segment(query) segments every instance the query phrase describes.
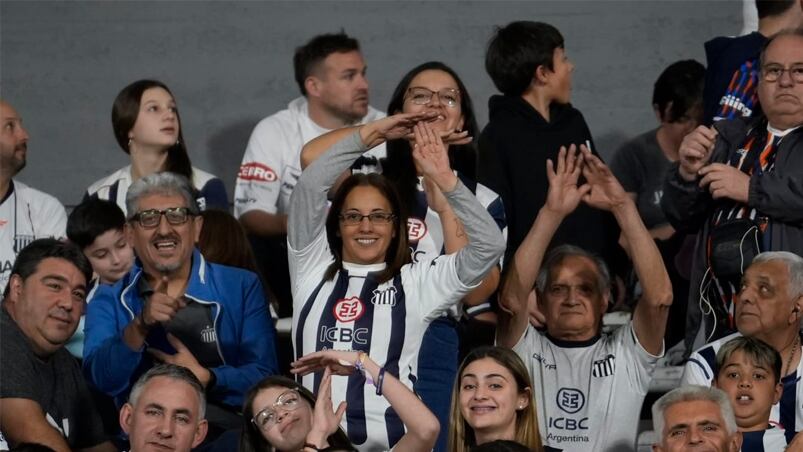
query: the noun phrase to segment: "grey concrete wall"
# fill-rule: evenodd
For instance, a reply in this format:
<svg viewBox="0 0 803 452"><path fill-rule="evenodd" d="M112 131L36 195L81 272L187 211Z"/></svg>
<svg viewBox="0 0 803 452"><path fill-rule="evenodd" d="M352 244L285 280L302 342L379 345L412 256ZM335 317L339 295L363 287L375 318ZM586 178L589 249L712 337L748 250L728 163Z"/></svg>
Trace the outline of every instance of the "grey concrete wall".
<svg viewBox="0 0 803 452"><path fill-rule="evenodd" d="M494 26L521 19L545 21L557 26L565 36L568 55L575 63L573 102L584 113L603 155L608 156L627 138L657 125L650 107L652 84L662 69L674 60L694 58L704 62L702 43L713 36L738 34L741 26L741 1L642 1L400 2L218 2L196 1L141 2L20 2L0 1L0 95L17 107L30 134L28 165L18 178L58 197L64 204L74 205L90 183L127 163L127 157L114 142L110 119L112 101L121 88L134 80L147 77L163 80L176 96L193 165L220 175L232 195L234 177L251 130L261 118L283 107L299 93L292 78L291 60L294 48L315 34L342 29L360 39L369 68L372 105L383 110L396 83L407 70L424 61L439 59L454 67L463 78L475 100L481 125L487 120L487 99L495 90L483 67L484 49Z"/></svg>

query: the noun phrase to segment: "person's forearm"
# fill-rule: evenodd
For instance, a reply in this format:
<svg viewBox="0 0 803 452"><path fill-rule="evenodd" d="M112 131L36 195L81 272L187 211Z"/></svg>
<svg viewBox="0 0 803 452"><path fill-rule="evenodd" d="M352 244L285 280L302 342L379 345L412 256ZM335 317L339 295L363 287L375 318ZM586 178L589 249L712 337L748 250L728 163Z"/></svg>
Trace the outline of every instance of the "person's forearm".
<svg viewBox="0 0 803 452"><path fill-rule="evenodd" d="M458 180L452 191L444 191L447 200L462 224L469 244L458 251L456 257L457 274L463 284L471 286L479 283L492 267L497 264L505 249L505 241L496 223L477 199L475 195Z"/></svg>
<svg viewBox="0 0 803 452"><path fill-rule="evenodd" d="M405 436L400 442L404 450L428 450L432 448L439 432L439 425L438 420L426 406L410 389L389 373L385 371L382 384L382 394L388 401L407 429ZM371 377L374 382L378 382L380 366L367 356L364 363L365 370Z"/></svg>
<svg viewBox="0 0 803 452"><path fill-rule="evenodd" d="M475 306L485 302L492 296L498 287L500 280L500 272L498 267L493 267L478 286L468 293L462 300L466 306Z"/></svg>
<svg viewBox="0 0 803 452"><path fill-rule="evenodd" d="M352 127L346 127L334 130L315 138L306 143L302 150L300 158L302 171L313 162L323 155L331 147L355 131L359 129L359 125Z"/></svg>
<svg viewBox="0 0 803 452"><path fill-rule="evenodd" d="M280 237L287 234L287 215L283 214L274 214L266 212L262 210L250 210L242 215L239 220L248 233L258 236L267 237Z"/></svg>
<svg viewBox="0 0 803 452"><path fill-rule="evenodd" d="M313 241L318 234L323 230L325 218L327 214L327 193L329 189L343 172L364 152L365 148L359 131L353 129L351 133L333 145L319 158L303 171L292 193L290 203L290 210L288 216L288 241L293 249L300 250Z"/></svg>
<svg viewBox="0 0 803 452"><path fill-rule="evenodd" d="M140 351L144 345L148 332L148 328L143 323L141 316L137 316L123 329L123 342L133 351Z"/></svg>
<svg viewBox="0 0 803 452"><path fill-rule="evenodd" d="M653 305L671 305L671 298L672 286L661 255L649 231L640 219L636 206L632 201L628 201L611 210L620 226L627 246L626 247L643 290L643 300Z"/></svg>

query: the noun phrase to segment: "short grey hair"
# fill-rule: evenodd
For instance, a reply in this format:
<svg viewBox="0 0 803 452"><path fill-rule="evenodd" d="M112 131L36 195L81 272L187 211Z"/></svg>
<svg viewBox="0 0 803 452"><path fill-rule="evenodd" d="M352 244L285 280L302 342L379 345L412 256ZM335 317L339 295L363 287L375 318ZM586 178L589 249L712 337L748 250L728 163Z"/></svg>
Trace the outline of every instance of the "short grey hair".
<svg viewBox="0 0 803 452"><path fill-rule="evenodd" d="M135 407L140 396L146 384L155 377L164 377L183 382L191 386L198 396L199 400L199 421L205 418L206 404L205 392L203 386L196 376L191 371L184 367L171 364L161 364L151 368L139 378L133 386L128 399L128 403Z"/></svg>
<svg viewBox="0 0 803 452"><path fill-rule="evenodd" d="M664 415L668 408L678 403L697 401L707 401L715 403L719 406L720 413L724 422L727 433L731 435L737 432L737 426L733 410L727 395L725 392L717 388L708 387L696 385L687 385L675 389L664 395L655 402L652 407L652 415L654 430L658 438L663 438L665 423Z"/></svg>
<svg viewBox="0 0 803 452"><path fill-rule="evenodd" d="M598 287L603 295L610 295L611 285L611 278L609 269L605 261L598 256L574 245L561 245L551 250L546 256L539 272L536 282L536 286L539 291L544 292L549 284L551 271L566 259L574 256L587 258L595 264L598 270L597 283Z"/></svg>
<svg viewBox="0 0 803 452"><path fill-rule="evenodd" d="M764 263L772 261L782 261L786 266L788 271L790 283L789 284L789 294L793 299L803 295L803 257L791 252L783 251L767 251L759 254L752 260L751 265L758 263Z"/></svg>
<svg viewBox="0 0 803 452"><path fill-rule="evenodd" d="M130 222L137 213L138 204L139 200L146 196L152 195L181 196L185 199L186 206L192 215L200 215L200 210L195 197L196 191L190 183L188 179L181 175L169 172L159 172L143 177L131 184L126 194L126 207L128 216L127 220Z"/></svg>

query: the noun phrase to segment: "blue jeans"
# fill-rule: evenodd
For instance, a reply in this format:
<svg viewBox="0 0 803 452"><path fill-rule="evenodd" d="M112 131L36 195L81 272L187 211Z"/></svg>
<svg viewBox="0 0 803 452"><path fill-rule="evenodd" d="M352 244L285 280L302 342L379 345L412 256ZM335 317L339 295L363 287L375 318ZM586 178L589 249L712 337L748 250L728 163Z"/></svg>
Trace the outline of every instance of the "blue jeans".
<svg viewBox="0 0 803 452"><path fill-rule="evenodd" d="M447 317L441 317L431 323L423 337L418 360L418 373L414 388L425 404L435 415L439 420L441 428L434 450L436 452L445 452L447 448L447 438L449 426L451 397L452 390L457 372L459 348L459 341L456 321Z"/></svg>

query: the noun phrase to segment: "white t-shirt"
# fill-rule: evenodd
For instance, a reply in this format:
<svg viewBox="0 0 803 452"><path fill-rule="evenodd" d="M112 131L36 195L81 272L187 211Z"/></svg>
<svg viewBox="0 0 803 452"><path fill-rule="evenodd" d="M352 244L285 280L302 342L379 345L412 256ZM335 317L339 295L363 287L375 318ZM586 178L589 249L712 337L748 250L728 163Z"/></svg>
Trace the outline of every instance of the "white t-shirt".
<svg viewBox="0 0 803 452"><path fill-rule="evenodd" d="M61 239L65 236L67 219L65 209L59 201L52 196L12 179L9 192L0 205L0 295L4 289L10 277L11 270L18 252L35 239L53 237Z"/></svg>
<svg viewBox="0 0 803 452"><path fill-rule="evenodd" d="M396 375L403 384L412 389L416 380L418 356L422 338L427 326L472 289L459 280L456 270L454 254L403 266L397 277L381 284L372 279L372 273L385 268L385 263L370 265L345 264L332 280L324 281L324 273L333 260L324 231L302 251L289 250L294 306L292 337L296 358L321 349L362 350L389 373ZM353 443L362 451L388 450L405 432L404 426L385 398L376 394L375 386L367 384L362 376L338 377L332 378L332 399L335 407L343 400L349 404L341 425ZM313 392L318 388L322 373L303 376L302 384Z"/></svg>
<svg viewBox="0 0 803 452"><path fill-rule="evenodd" d="M304 145L309 141L329 131L315 124L308 116L308 103L306 97L299 97L290 102L287 109L279 112L260 121L252 132L237 176L234 199L234 214L238 218L250 210L260 210L271 214L287 213L290 195L301 173L300 153ZM360 122L368 122L384 117L383 113L369 106L367 115ZM372 149L366 153L379 158L384 157L386 148L383 144Z"/></svg>
<svg viewBox="0 0 803 452"><path fill-rule="evenodd" d="M779 403L773 405L770 415L770 423L777 424L783 427L789 434L803 430L803 384L801 384L801 376L803 376L803 359L801 359L795 372L782 378L781 382L783 386L782 395ZM716 373L716 355L722 345L742 335L738 332L707 344L692 354L686 364L681 381L682 385L694 384L705 386L711 386Z"/></svg>
<svg viewBox="0 0 803 452"><path fill-rule="evenodd" d="M659 357L650 354L638 343L631 321L611 333L584 342L570 342L553 339L530 326L514 348L529 370L533 385L534 399L538 412L539 428L544 445L568 452L573 451L617 452L635 450L639 418L643 400L648 390L654 367Z"/></svg>

